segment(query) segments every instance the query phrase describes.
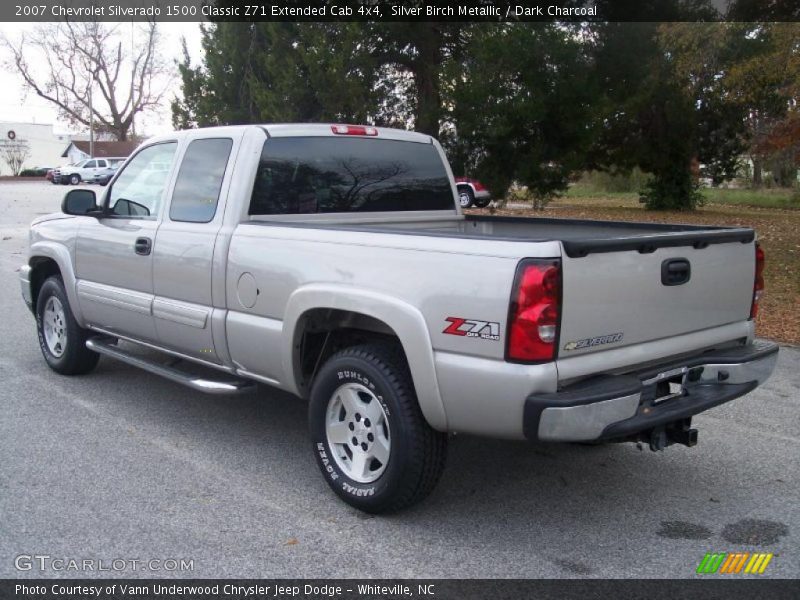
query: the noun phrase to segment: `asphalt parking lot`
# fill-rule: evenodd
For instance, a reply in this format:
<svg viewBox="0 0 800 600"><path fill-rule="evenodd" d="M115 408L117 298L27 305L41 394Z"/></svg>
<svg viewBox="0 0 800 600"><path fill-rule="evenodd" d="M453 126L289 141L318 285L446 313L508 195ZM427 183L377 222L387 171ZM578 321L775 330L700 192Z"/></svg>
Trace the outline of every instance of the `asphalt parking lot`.
<svg viewBox="0 0 800 600"><path fill-rule="evenodd" d="M701 439L697 448L672 447L659 454L629 444L594 447L516 443L460 436L451 439L447 470L432 497L412 510L387 517L368 517L346 506L332 494L318 472L306 432L306 411L303 401L262 386L256 394L233 397L205 396L104 357L91 375L67 379L48 370L39 353L33 319L20 297L16 269L25 259L28 223L37 215L58 210L65 188L44 182L0 184L0 404L0 577L73 577L90 573L14 568L17 555L43 555L66 559L193 560L192 572L122 571L94 575L217 577L503 577L520 578L605 577L690 578L706 552L760 551L776 553L763 577L797 578L800 570L800 349L783 347L774 377L755 393L695 418Z"/></svg>

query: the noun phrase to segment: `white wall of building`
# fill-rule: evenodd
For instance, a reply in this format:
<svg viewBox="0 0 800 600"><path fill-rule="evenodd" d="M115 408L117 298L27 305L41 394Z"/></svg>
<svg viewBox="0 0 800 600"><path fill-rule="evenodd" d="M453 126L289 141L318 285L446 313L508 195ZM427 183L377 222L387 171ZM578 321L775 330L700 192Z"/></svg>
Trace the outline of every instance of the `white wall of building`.
<svg viewBox="0 0 800 600"><path fill-rule="evenodd" d="M0 175L10 175L11 171L2 158L2 146L11 143L27 143L30 153L22 168L49 167L55 167L67 163L67 159L60 157L70 143L73 136L65 134L54 134L53 124L43 124L0 121ZM10 137L9 132L13 132Z"/></svg>

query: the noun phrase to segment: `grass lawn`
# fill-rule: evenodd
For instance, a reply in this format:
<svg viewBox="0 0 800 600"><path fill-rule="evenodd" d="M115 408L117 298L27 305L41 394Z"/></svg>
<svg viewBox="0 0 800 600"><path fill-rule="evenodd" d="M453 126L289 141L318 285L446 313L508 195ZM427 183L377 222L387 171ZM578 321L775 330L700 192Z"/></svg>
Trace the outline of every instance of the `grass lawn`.
<svg viewBox="0 0 800 600"><path fill-rule="evenodd" d="M635 194L614 194L597 197L568 195L553 202L543 211L535 212L529 209L496 209L495 214L629 221L644 221L670 223L685 223L730 226L745 226L755 228L766 255L766 292L761 301L756 327L759 336L790 344L800 344L800 210L763 205L750 207L741 196L726 194L746 190L721 190L728 201L711 203L694 212L647 211L642 208ZM488 213L490 208L469 212Z"/></svg>
<svg viewBox="0 0 800 600"><path fill-rule="evenodd" d="M793 190L784 188L751 190L745 189L702 188L701 192L705 199L707 205L728 205L773 208L793 208L800 209L800 190ZM638 192L604 192L589 184L580 182L570 186L564 197L565 200L600 200L610 203L625 205L638 205Z"/></svg>

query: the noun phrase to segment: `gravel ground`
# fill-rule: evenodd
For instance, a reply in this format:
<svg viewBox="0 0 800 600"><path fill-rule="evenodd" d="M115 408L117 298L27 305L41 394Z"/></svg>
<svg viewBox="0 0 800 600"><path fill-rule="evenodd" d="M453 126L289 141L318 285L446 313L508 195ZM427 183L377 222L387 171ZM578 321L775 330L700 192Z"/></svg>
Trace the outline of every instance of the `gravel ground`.
<svg viewBox="0 0 800 600"><path fill-rule="evenodd" d="M194 570L177 573L124 570L126 576L257 577L657 577L691 577L706 551L759 551L776 553L763 578L800 576L800 370L800 349L784 347L773 379L752 394L695 418L701 440L696 448L673 447L662 453L640 452L633 446L535 445L458 436L451 440L447 469L435 493L426 502L400 515L367 517L338 501L317 472L306 431L306 410L302 401L267 388L242 397L207 397L104 358L91 376L61 377L46 368L37 348L33 319L20 298L16 269L24 261L28 222L37 215L57 210L65 188L45 183L0 183L0 302L5 312L0 324L0 457L0 577L73 577L81 573L47 570L16 571L14 558L22 554L81 559L190 559Z"/></svg>

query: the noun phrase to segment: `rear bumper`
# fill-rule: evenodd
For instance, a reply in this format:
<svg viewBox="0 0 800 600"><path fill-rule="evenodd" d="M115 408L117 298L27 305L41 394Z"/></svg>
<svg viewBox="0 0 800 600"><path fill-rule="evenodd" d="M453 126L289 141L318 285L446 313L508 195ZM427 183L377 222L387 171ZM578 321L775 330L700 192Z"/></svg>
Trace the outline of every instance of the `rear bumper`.
<svg viewBox="0 0 800 600"><path fill-rule="evenodd" d="M590 441L624 439L687 418L750 392L770 376L777 362L778 346L770 342L759 341L752 344L718 352L705 353L662 364L633 374L593 377L554 393L540 393L529 396L525 401L523 429L526 439L545 441ZM660 401L656 398L658 385L677 378L682 379L682 394Z"/></svg>

